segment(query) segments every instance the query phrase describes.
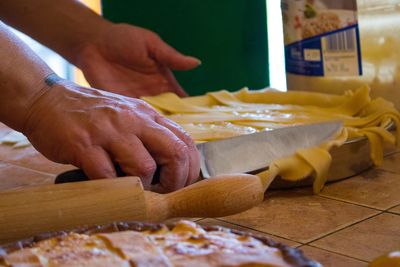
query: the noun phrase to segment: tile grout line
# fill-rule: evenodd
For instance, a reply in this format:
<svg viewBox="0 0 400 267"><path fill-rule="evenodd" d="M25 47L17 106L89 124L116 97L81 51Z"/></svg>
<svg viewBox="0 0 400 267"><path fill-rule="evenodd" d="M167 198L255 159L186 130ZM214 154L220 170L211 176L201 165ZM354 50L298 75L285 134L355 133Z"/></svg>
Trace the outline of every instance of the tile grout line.
<svg viewBox="0 0 400 267"><path fill-rule="evenodd" d="M400 150L395 150L390 152L384 153L383 158L391 157L392 155L400 153Z"/></svg>
<svg viewBox="0 0 400 267"><path fill-rule="evenodd" d="M240 224L234 223L230 221L226 221L222 219L215 219L215 220L231 224L237 226L245 228L258 232L262 234L265 234L282 239L283 239L294 242L299 244L299 246L304 245L304 243L290 239L291 238L284 237L274 234L273 234L266 232L251 228L247 226L244 226Z"/></svg>
<svg viewBox="0 0 400 267"><path fill-rule="evenodd" d="M369 263L370 262L362 259L361 259L351 256L340 253L333 251L331 251L327 249L318 247L308 244L303 246L307 246L318 249L331 253L349 258L356 260L361 261L365 263ZM298 248L301 249L301 247Z"/></svg>
<svg viewBox="0 0 400 267"><path fill-rule="evenodd" d="M350 201L337 198L324 195L319 195L319 194L316 196L323 198L331 200L335 200L336 201L348 204L350 204L361 207L366 208L368 208L374 210L382 212L387 210L385 209L381 209L364 204L353 202ZM397 205L393 206L396 207ZM392 206L391 208L393 208Z"/></svg>
<svg viewBox="0 0 400 267"><path fill-rule="evenodd" d="M397 207L400 206L400 202L399 204L392 206L386 209L385 210L385 211L389 211L389 210Z"/></svg>
<svg viewBox="0 0 400 267"><path fill-rule="evenodd" d="M221 219L216 219L216 220L232 224L238 226L242 227L262 233L270 235L276 237L281 238L292 241L298 243L302 245L308 245L311 243L321 239L335 233L345 229L374 217L385 213L385 211L371 208L370 209L379 212L377 213L362 219L358 221L332 231L324 235L320 236L319 237L306 242L291 239L291 238L281 236L267 232L265 232L242 225L237 223L233 223L233 222ZM356 206L360 206L361 205L357 205L352 203L348 203L348 204L352 204ZM361 207L365 207L363 206L361 206ZM335 199L330 199L333 200ZM342 201L337 201L340 202ZM398 215L400 214L395 214Z"/></svg>
<svg viewBox="0 0 400 267"><path fill-rule="evenodd" d="M387 210L382 213L387 214L400 216L400 213L393 212L388 210Z"/></svg>
<svg viewBox="0 0 400 267"><path fill-rule="evenodd" d="M334 234L338 232L346 229L360 223L370 219L378 216L385 213L384 211L380 211L379 213L373 215L361 220L350 224L342 228L338 229L335 230L331 232L321 236L317 238L312 240L305 243L303 244L306 245L311 245L311 243L315 242L329 236Z"/></svg>

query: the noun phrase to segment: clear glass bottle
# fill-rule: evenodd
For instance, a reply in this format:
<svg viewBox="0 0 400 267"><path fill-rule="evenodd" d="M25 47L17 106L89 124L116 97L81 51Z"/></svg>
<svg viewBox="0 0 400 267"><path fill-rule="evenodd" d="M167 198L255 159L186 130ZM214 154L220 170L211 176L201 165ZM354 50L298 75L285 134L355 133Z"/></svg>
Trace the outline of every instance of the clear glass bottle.
<svg viewBox="0 0 400 267"><path fill-rule="evenodd" d="M395 103L396 107L400 110L400 0L357 0L358 14L358 20L360 33L362 66L363 72L362 76L320 77L299 75L287 73L287 80L288 90L301 90L340 94L350 89L355 89L364 84L368 84L371 89L371 94L374 98L380 96Z"/></svg>

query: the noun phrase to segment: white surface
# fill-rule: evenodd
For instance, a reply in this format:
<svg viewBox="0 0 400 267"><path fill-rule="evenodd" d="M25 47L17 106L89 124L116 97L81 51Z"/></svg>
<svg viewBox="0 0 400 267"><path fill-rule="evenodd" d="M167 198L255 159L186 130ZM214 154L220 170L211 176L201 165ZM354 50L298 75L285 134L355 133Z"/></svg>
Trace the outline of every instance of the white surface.
<svg viewBox="0 0 400 267"><path fill-rule="evenodd" d="M286 83L284 53L283 33L282 18L280 4L280 0L272 0L266 1L267 7L267 15L268 35L269 57L269 65L270 83L270 87L277 89L281 91L286 91L287 87Z"/></svg>
<svg viewBox="0 0 400 267"><path fill-rule="evenodd" d="M13 131L8 134L0 139L0 143L5 145L9 145L14 147L15 148L19 148L26 147L31 145L28 139L21 133L16 131Z"/></svg>

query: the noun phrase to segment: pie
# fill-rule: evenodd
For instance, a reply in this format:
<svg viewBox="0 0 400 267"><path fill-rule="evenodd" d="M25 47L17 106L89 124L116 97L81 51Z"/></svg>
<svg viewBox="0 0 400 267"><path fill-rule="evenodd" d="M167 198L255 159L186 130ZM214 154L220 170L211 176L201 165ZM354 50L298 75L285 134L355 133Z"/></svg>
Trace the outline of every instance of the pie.
<svg viewBox="0 0 400 267"><path fill-rule="evenodd" d="M291 248L266 238L239 231L221 227L203 227L193 222L183 220L170 227L160 224L126 223L115 223L107 226L86 228L67 233L55 233L5 246L0 261L0 266L22 266L26 267L47 266L57 267L64 266L172 266L271 266L281 267L298 266L306 267L321 266L317 262L307 259L299 250Z"/></svg>

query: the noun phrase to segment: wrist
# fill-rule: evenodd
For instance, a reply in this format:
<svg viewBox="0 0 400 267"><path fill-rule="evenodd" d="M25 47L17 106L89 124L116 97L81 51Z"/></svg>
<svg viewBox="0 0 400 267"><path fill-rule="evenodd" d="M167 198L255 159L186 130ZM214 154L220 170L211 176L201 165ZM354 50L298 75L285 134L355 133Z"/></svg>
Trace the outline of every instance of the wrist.
<svg viewBox="0 0 400 267"><path fill-rule="evenodd" d="M18 124L15 128L25 134L27 134L29 129L32 121L37 121L37 117L46 114L41 114L38 116L35 114L43 112L47 113L51 113L50 105L54 104L49 101L45 100L48 94L55 94L51 91L57 90L56 88L63 85L63 83L68 83L68 81L63 79L56 74L55 73L51 73L44 78L40 84L41 85L39 89L35 91L35 92L26 104L25 112L21 117Z"/></svg>
<svg viewBox="0 0 400 267"><path fill-rule="evenodd" d="M37 75L42 78L37 79L36 75L30 75L31 73L25 76L16 77L14 76L10 77L7 75L7 80L12 86L6 87L4 91L2 91L4 99L1 100L0 113L0 120L10 127L18 131L22 132L27 115L29 112L30 108L37 99L47 91L49 86L45 82L45 78L53 74L51 71Z"/></svg>

